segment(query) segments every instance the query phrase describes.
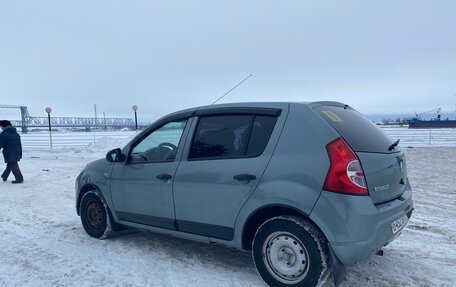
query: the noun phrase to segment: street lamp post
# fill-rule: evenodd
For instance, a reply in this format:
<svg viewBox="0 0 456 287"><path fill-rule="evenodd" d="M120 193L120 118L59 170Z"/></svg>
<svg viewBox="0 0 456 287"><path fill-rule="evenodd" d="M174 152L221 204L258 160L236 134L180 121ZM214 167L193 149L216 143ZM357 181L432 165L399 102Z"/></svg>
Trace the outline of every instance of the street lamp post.
<svg viewBox="0 0 456 287"><path fill-rule="evenodd" d="M52 112L52 108L48 107L46 107L45 110L47 112L48 116L48 124L50 140L50 145L51 149L53 148L52 139L51 126L51 122L50 113Z"/></svg>
<svg viewBox="0 0 456 287"><path fill-rule="evenodd" d="M135 130L139 129L138 128L137 119L137 111L138 107L137 105L133 105L132 108L134 112L135 116Z"/></svg>

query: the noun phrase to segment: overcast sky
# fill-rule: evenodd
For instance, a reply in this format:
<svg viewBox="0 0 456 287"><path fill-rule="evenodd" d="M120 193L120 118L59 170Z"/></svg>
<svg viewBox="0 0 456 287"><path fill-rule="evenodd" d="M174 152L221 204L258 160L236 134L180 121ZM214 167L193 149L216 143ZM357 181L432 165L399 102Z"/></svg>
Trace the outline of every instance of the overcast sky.
<svg viewBox="0 0 456 287"><path fill-rule="evenodd" d="M46 1L0 0L0 105L25 105L32 116L45 116L44 107L51 106L54 116L93 116L96 103L99 117L132 116L131 105L138 105L138 121L151 121L170 112L189 107L210 104L250 74L254 75L225 97L220 103L244 101L300 101L333 100L345 102L365 114L415 113L441 107L444 112L454 112L456 107L456 1L421 1L417 0L397 1L297 1L247 1L195 1L114 1L110 0ZM0 118L20 118L19 112L0 108Z"/></svg>

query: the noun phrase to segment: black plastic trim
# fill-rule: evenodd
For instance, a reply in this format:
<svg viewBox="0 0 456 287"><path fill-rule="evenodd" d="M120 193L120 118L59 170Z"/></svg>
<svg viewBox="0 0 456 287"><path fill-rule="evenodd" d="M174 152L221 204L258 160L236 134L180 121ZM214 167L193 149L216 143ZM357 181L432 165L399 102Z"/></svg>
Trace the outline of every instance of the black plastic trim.
<svg viewBox="0 0 456 287"><path fill-rule="evenodd" d="M167 123L191 118L191 117L195 116L196 112L196 109L189 111L179 112L165 116L156 121L157 122L152 123L149 129L155 129L162 126Z"/></svg>
<svg viewBox="0 0 456 287"><path fill-rule="evenodd" d="M175 221L176 220L167 218L150 216L143 215L125 212L116 212L118 218L121 220L147 225L174 230L176 229L175 226Z"/></svg>
<svg viewBox="0 0 456 287"><path fill-rule="evenodd" d="M206 109L199 110L194 114L197 116L218 115L233 114L250 114L259 115L276 116L280 116L282 112L282 109L272 108L249 107L228 107L224 108L220 108Z"/></svg>
<svg viewBox="0 0 456 287"><path fill-rule="evenodd" d="M145 225L163 228L171 230L175 230L188 233L210 237L222 239L227 240L232 240L234 237L234 229L228 227L194 222L181 220L177 220L167 218L143 215L125 212L116 212L117 217L121 220Z"/></svg>
<svg viewBox="0 0 456 287"><path fill-rule="evenodd" d="M227 240L232 240L234 237L234 232L233 228L222 226L192 222L189 221L177 220L179 231L200 235Z"/></svg>

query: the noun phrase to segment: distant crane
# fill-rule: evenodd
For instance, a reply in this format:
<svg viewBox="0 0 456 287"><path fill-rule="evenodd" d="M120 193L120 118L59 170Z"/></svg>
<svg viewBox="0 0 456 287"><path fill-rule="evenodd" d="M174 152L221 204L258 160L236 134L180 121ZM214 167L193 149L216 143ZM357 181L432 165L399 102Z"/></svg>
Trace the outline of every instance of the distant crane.
<svg viewBox="0 0 456 287"><path fill-rule="evenodd" d="M419 119L421 115L428 114L436 112L437 116L437 119L440 119L441 117L441 108L438 108L428 111L420 113L415 112L415 118Z"/></svg>

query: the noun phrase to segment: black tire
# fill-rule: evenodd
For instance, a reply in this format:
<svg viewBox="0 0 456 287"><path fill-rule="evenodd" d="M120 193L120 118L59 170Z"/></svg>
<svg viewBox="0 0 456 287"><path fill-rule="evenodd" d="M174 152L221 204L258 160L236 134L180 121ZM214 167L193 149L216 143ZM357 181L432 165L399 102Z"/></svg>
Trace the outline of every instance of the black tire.
<svg viewBox="0 0 456 287"><path fill-rule="evenodd" d="M255 265L260 275L267 284L272 287L300 287L321 286L326 282L330 274L329 259L327 244L325 239L315 227L301 218L292 216L280 216L268 220L260 226L255 235L253 243L252 252Z"/></svg>
<svg viewBox="0 0 456 287"><path fill-rule="evenodd" d="M98 239L103 239L107 238L111 235L112 231L111 216L107 205L97 191L93 190L94 191L90 191L83 195L80 206L80 215L82 224L86 232L91 236Z"/></svg>

